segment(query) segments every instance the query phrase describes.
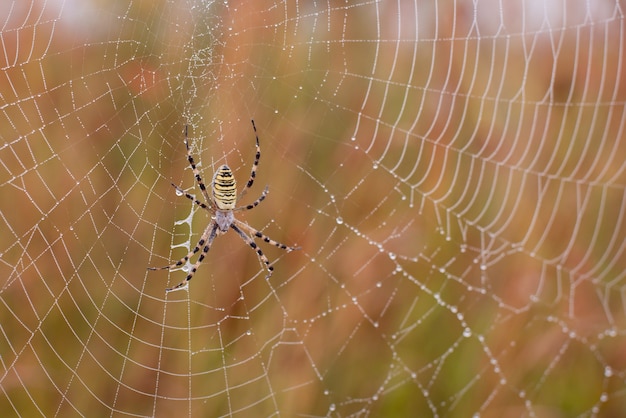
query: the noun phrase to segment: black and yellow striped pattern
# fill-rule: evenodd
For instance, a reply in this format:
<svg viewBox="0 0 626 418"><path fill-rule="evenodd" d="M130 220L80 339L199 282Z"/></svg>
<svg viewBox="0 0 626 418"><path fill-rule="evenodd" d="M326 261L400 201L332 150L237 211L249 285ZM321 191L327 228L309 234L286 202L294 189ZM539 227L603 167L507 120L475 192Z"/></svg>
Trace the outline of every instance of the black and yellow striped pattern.
<svg viewBox="0 0 626 418"><path fill-rule="evenodd" d="M161 267L148 267L148 270L174 269L189 263L191 257L197 253L201 252L197 260L191 267L185 280L174 287L166 289L167 292L185 288L208 253L214 240L218 235L226 233L229 229L233 229L256 253L267 269L267 279L271 276L274 268L254 239L257 238L288 252L300 249L300 247L290 247L274 240L243 222L234 218L234 211L253 209L266 198L268 191L267 185L259 198L250 204L236 208L237 201L243 194L237 196L236 183L232 170L226 165L220 166L214 175L211 185L212 197L208 194L208 189L205 185L191 153L187 135L189 131L185 125L185 143L187 150L187 158L196 181L207 203L198 200L195 196L172 183L178 195L183 195L211 215L211 221L205 229L198 243L181 259L167 266ZM250 176L246 184L244 191L252 186L255 179L261 153L256 127L253 120L252 123L256 139L256 152Z"/></svg>
<svg viewBox="0 0 626 418"><path fill-rule="evenodd" d="M215 173L213 180L212 187L214 202L218 209L223 210L231 210L235 209L237 197L236 181L232 171L227 165L222 165Z"/></svg>

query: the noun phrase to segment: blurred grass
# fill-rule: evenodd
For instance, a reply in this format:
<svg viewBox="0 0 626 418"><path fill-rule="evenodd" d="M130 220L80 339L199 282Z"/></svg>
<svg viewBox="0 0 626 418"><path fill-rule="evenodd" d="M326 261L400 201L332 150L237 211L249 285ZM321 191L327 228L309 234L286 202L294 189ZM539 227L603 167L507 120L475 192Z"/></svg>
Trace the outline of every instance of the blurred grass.
<svg viewBox="0 0 626 418"><path fill-rule="evenodd" d="M412 7L397 11L392 3L320 11L305 5L299 18L269 3L202 10L136 1L122 14L102 2L79 33L62 17L51 31L45 17L31 24L15 11L3 33L3 68L0 157L2 293L0 354L4 364L2 408L23 415L137 414L166 416L187 409L195 415L399 415L511 415L570 416L597 413L608 416L623 413L623 301L619 298L623 276L624 207L623 76L617 72L623 52L603 43L607 36L623 49L622 19L604 21L598 26L563 23L559 34L544 30L475 36L470 29L474 14L441 8L436 32L428 18L414 31ZM205 181L209 181L214 166L228 160L242 186L255 154L250 119L256 120L263 153L256 183L244 199L251 202L267 183L271 192L261 206L241 217L279 241L304 247L290 254L264 247L277 272L266 282L255 254L233 234L218 238L187 292L164 295L164 288L179 281L184 273L146 272L146 265L163 265L186 251L172 246L189 239L192 247L208 221L201 212L194 215L191 238L187 226L173 224L189 215L190 202L175 195L170 181L190 189L195 185L185 157L183 129L186 124ZM551 41L560 40L556 56Z"/></svg>

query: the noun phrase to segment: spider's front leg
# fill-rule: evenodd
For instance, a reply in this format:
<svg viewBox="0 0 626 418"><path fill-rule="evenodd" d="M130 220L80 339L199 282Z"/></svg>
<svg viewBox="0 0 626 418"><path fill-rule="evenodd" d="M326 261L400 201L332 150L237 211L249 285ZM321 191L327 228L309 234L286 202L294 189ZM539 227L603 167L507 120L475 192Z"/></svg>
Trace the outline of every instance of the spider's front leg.
<svg viewBox="0 0 626 418"><path fill-rule="evenodd" d="M176 262L167 266L161 267L148 267L148 270L155 270L172 269L181 266L187 262L189 258L202 249L201 254L196 262L192 267L187 276L186 280L171 288L166 288L166 292L177 290L186 286L188 282L192 279L199 266L202 262L208 252L213 241L217 234L218 226L213 220L206 229L197 244L187 255Z"/></svg>
<svg viewBox="0 0 626 418"><path fill-rule="evenodd" d="M238 233L243 240L256 252L258 256L265 265L268 271L268 279L272 274L274 269L269 260L264 254L260 247L256 244L254 240L251 238L244 232L233 222L230 226L234 231ZM236 223L241 224L240 221Z"/></svg>
<svg viewBox="0 0 626 418"><path fill-rule="evenodd" d="M260 232L254 229L248 225L235 219L232 225L231 223L231 228L240 235L241 238L256 252L258 256L265 265L268 271L268 278L272 275L274 269L270 262L261 249L252 238L245 233L242 229L247 230L255 236L261 239L265 242L275 246L288 252L301 249L298 247L290 247L272 239Z"/></svg>

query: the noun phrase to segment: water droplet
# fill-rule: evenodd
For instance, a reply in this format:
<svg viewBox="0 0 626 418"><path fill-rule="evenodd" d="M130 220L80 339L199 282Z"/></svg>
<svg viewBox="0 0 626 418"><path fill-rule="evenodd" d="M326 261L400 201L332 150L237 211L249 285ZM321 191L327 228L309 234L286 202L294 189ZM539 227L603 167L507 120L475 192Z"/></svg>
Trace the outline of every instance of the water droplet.
<svg viewBox="0 0 626 418"><path fill-rule="evenodd" d="M343 221L342 217L337 217L336 219L336 223L341 225L341 223L342 225L344 221Z"/></svg>

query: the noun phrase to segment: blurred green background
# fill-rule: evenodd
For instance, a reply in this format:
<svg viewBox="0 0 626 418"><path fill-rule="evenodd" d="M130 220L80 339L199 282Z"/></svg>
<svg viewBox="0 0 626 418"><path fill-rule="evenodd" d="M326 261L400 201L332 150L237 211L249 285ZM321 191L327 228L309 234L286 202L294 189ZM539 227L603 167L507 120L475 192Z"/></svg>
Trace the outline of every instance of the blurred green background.
<svg viewBox="0 0 626 418"><path fill-rule="evenodd" d="M0 406L3 416L435 416L619 416L626 413L625 383L626 159L623 1L570 2L538 1L353 2L27 1L0 5L0 283ZM233 233L218 237L187 291L164 293L187 275L183 271L146 271L182 257L197 241L210 220L171 188L172 181L200 197L186 158L183 129L187 124L192 151L207 184L215 168L227 162L243 187L256 153L250 118L256 121L262 152L256 183L243 199L251 203L268 183L271 193L257 209L237 216L279 241L303 247L289 254L260 243L276 270L268 281L255 253Z"/></svg>

